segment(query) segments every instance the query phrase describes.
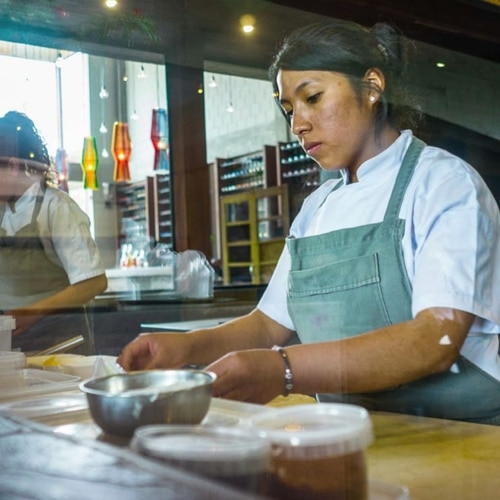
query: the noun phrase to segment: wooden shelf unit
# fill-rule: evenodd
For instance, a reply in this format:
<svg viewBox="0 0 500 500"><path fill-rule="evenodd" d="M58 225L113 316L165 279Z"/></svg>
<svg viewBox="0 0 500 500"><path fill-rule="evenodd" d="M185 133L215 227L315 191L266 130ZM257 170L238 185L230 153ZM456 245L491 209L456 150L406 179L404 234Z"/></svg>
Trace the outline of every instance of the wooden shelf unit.
<svg viewBox="0 0 500 500"><path fill-rule="evenodd" d="M259 284L268 283L282 250L289 228L288 190L287 185L257 189L237 194L222 196L220 200L222 251L223 284L227 285L232 284Z"/></svg>

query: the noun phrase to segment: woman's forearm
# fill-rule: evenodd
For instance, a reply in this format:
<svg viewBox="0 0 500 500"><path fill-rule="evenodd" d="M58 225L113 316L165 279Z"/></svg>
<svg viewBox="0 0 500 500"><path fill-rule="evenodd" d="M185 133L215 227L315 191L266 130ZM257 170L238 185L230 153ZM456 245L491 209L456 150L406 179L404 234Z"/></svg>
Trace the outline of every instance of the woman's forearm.
<svg viewBox="0 0 500 500"><path fill-rule="evenodd" d="M18 309L14 309L9 313L16 314L28 314L45 315L55 311L81 306L87 303L97 295L103 292L107 286L107 280L105 274L102 274L93 278L71 285L49 297Z"/></svg>
<svg viewBox="0 0 500 500"><path fill-rule="evenodd" d="M276 323L257 309L248 314L212 328L193 331L188 334L193 336L194 354L199 364L205 364L213 361L229 352L250 349L271 347L276 344L285 344L293 332Z"/></svg>

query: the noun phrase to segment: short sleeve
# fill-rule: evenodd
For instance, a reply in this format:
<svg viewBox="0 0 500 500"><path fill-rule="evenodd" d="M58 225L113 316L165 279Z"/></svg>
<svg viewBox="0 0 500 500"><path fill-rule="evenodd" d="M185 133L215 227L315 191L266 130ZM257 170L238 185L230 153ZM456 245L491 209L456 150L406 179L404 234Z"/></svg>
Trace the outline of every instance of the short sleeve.
<svg viewBox="0 0 500 500"><path fill-rule="evenodd" d="M63 267L71 284L95 277L105 272L99 249L90 232L90 222L88 217L72 199L61 192L52 194L46 197L39 217L40 235L47 255L54 263Z"/></svg>
<svg viewBox="0 0 500 500"><path fill-rule="evenodd" d="M413 264L406 263L413 274L413 315L428 307L450 307L470 312L483 319L499 325L500 321L500 230L500 220L498 206L486 185L477 173L458 159L449 156L444 159L434 147L435 160L431 170L423 176L416 176L413 182L418 183L412 211L411 224L406 226L413 241Z"/></svg>

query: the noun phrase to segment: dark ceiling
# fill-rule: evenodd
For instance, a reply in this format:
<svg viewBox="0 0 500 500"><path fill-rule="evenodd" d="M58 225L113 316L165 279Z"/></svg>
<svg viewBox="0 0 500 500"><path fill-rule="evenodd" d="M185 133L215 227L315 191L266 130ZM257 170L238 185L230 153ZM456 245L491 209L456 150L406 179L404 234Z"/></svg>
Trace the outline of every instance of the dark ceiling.
<svg viewBox="0 0 500 500"><path fill-rule="evenodd" d="M391 22L413 39L496 62L500 62L500 6L491 4L500 0L301 0L121 0L120 9L110 12L102 7L102 0L1 0L0 23L0 38L14 41L53 46L62 49L77 49L81 46L116 47L161 53L171 63L203 65L208 61L262 70L267 69L278 44L285 34L297 27L327 16L354 20L369 27L379 21ZM247 12L256 16L258 28L252 37L244 37L239 30L239 17Z"/></svg>
<svg viewBox="0 0 500 500"><path fill-rule="evenodd" d="M381 21L394 23L410 38L498 62L500 61L500 2L496 0L374 0L316 0L308 2L301 0L272 0L272 3L298 8L327 16L351 19L368 26Z"/></svg>

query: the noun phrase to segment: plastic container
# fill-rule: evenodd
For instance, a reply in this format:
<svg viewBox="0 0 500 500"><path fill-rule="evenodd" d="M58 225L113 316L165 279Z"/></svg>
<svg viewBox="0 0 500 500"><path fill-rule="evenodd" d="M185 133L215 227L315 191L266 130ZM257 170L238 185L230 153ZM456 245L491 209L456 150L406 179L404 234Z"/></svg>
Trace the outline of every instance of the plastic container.
<svg viewBox="0 0 500 500"><path fill-rule="evenodd" d="M268 494L270 498L293 500L341 499L346 500L366 500L368 496L368 487L365 451L373 438L372 427L368 412L359 406L331 403L320 403L313 405L299 405L252 417L249 421L250 425L258 430L261 436L269 440L272 444L271 477Z"/></svg>
<svg viewBox="0 0 500 500"><path fill-rule="evenodd" d="M16 325L15 318L11 316L0 315L0 351L10 351L12 348L12 332L15 328Z"/></svg>
<svg viewBox="0 0 500 500"><path fill-rule="evenodd" d="M116 356L99 355L87 356L75 354L59 354L40 356L31 356L26 359L26 364L28 368L35 368L65 373L71 375L77 376L83 379L94 377L100 377L124 371L116 363Z"/></svg>
<svg viewBox="0 0 500 500"><path fill-rule="evenodd" d="M166 291L171 291L175 290L174 272L173 266L168 267L141 267L119 268L107 269L106 274L108 281L108 286L106 292L111 293L121 292Z"/></svg>
<svg viewBox="0 0 500 500"><path fill-rule="evenodd" d="M0 401L4 401L20 399L24 399L42 394L72 390L76 390L80 379L78 377L60 373L36 369L20 369L2 372L0 378Z"/></svg>
<svg viewBox="0 0 500 500"><path fill-rule="evenodd" d="M26 361L25 354L21 352L5 351L0 351L0 372L11 371L23 368L25 367Z"/></svg>
<svg viewBox="0 0 500 500"><path fill-rule="evenodd" d="M160 460L170 465L223 482L228 485L250 492L261 494L266 490L268 475L271 444L251 429L245 428L236 428L171 425L160 425L137 428L130 446L141 454Z"/></svg>

